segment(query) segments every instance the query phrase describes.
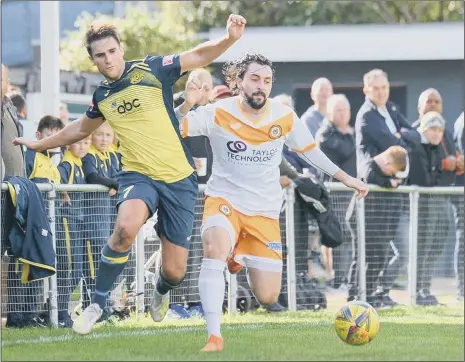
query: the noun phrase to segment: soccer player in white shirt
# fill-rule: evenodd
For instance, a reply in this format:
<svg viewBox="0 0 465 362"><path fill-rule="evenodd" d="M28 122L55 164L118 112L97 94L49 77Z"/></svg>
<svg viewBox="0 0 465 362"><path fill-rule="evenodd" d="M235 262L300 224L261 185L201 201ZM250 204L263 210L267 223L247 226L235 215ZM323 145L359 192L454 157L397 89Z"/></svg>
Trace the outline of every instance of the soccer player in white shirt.
<svg viewBox="0 0 465 362"><path fill-rule="evenodd" d="M182 137L203 135L209 137L214 155L212 174L207 184L203 221L201 230L204 253L199 280L200 297L205 314L208 332L208 341L202 351L208 352L221 351L225 345L220 330L225 284L223 272L227 264L230 271L236 274L244 264L247 268L250 287L258 302L264 307L276 302L281 289L282 253L279 217L283 199L279 168L284 143L308 162L356 191L359 198L367 196L368 188L363 182L348 175L331 162L316 146L311 134L292 109L268 97L271 91L274 74L272 62L262 55L249 53L235 61L226 63L223 70L228 86L236 96L190 110L202 100L205 88L195 77L186 85L185 102L174 111L181 124Z"/></svg>

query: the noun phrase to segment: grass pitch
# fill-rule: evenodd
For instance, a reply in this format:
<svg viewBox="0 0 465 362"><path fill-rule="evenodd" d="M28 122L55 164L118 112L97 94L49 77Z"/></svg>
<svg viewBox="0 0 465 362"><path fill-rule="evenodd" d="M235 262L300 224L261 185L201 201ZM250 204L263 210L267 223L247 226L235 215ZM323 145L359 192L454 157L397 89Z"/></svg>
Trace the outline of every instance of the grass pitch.
<svg viewBox="0 0 465 362"><path fill-rule="evenodd" d="M286 312L278 314L269 314L262 311L248 314L224 317L223 335L225 339L225 349L222 353L206 354L199 352L207 340L204 323L201 319L154 324L150 318L130 319L113 325L101 324L90 335L83 337L75 335L69 330L54 329L2 330L2 360L55 360L66 361L95 360L128 361L157 360L161 361L176 360L195 361L218 360L352 360L366 361L385 360L431 360L437 361L464 360L464 316L463 303L454 307L400 308L380 312L381 326L378 336L371 344L363 346L352 346L344 344L337 336L333 328L334 312Z"/></svg>

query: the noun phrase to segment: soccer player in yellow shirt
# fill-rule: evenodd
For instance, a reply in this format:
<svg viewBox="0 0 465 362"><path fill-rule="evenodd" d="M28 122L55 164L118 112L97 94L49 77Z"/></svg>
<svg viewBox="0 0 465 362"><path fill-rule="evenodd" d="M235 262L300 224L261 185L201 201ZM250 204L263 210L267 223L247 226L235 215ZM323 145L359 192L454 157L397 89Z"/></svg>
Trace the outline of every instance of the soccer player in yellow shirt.
<svg viewBox="0 0 465 362"><path fill-rule="evenodd" d="M151 303L151 316L156 321L162 321L169 307L169 291L181 284L186 271L189 243L194 217L194 207L198 189L193 160L182 140L173 107L173 85L187 71L206 66L222 54L240 38L244 32L246 21L242 16L231 14L227 22L227 31L225 36L215 41L206 42L190 50L177 55L161 56L148 56L141 60L124 61L124 53L116 27L108 24L92 24L85 35L86 47L92 61L106 80L102 82L93 94L92 104L84 115L50 138L35 142L21 138L14 139L15 145L23 144L32 149L40 151L74 143L86 137L107 120L119 139L123 170L118 176L119 190L118 213L114 231L107 244L103 248L92 304L74 321L73 330L79 334L88 334L102 314L108 294L119 274L123 271L133 243L140 228L158 210L158 230L162 242L161 265Z"/></svg>

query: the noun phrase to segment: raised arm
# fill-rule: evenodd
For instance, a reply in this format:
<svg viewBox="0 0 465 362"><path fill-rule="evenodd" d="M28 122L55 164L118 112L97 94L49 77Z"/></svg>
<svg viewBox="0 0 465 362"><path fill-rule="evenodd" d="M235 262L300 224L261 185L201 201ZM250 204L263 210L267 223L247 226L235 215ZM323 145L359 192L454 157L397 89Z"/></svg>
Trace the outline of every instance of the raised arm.
<svg viewBox="0 0 465 362"><path fill-rule="evenodd" d="M180 57L181 73L206 66L213 62L217 58L221 55L241 37L245 29L246 19L239 15L231 14L227 22L227 32L225 36L219 39L203 43L192 49L181 53Z"/></svg>
<svg viewBox="0 0 465 362"><path fill-rule="evenodd" d="M13 144L18 145L23 145L36 151L42 151L72 144L81 140L87 137L103 123L106 121L102 118L89 118L85 113L80 119L72 122L59 132L52 136L38 141L33 141L21 137L13 139Z"/></svg>

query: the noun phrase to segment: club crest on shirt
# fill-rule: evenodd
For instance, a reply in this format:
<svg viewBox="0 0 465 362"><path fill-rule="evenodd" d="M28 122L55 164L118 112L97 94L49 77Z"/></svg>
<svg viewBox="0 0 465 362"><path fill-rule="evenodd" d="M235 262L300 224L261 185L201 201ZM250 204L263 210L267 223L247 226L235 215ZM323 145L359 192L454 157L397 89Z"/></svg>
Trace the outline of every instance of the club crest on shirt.
<svg viewBox="0 0 465 362"><path fill-rule="evenodd" d="M227 205L225 204L223 204L219 206L219 209L224 215L229 216L230 216L232 212L231 213L231 208Z"/></svg>
<svg viewBox="0 0 465 362"><path fill-rule="evenodd" d="M137 84L141 82L144 78L145 74L142 72L137 70L133 72L130 77L130 83L133 84Z"/></svg>
<svg viewBox="0 0 465 362"><path fill-rule="evenodd" d="M282 134L282 130L281 126L277 125L273 125L275 126L270 127L269 133L269 137L272 139L278 139Z"/></svg>

